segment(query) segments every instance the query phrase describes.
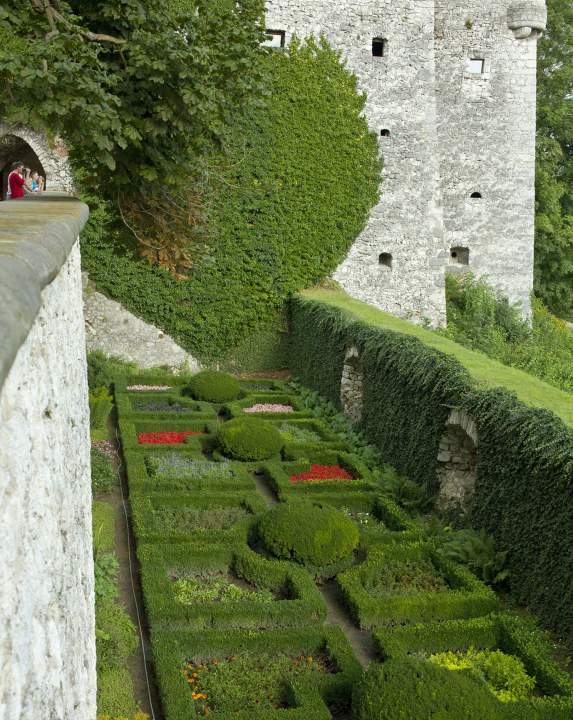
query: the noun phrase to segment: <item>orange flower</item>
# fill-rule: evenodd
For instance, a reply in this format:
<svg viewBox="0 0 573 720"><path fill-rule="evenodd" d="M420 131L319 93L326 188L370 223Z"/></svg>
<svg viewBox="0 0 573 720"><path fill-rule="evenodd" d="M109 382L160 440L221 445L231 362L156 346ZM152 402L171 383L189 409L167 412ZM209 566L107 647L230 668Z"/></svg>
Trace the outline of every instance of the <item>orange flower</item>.
<svg viewBox="0 0 573 720"><path fill-rule="evenodd" d="M308 661L312 661L312 657L308 657L307 659Z"/></svg>
<svg viewBox="0 0 573 720"><path fill-rule="evenodd" d="M216 664L217 664L217 660L213 660L213 663Z"/></svg>
<svg viewBox="0 0 573 720"><path fill-rule="evenodd" d="M197 673L193 673L193 677L197 677Z"/></svg>
<svg viewBox="0 0 573 720"><path fill-rule="evenodd" d="M188 674L188 671L186 670L183 672L186 674Z"/></svg>

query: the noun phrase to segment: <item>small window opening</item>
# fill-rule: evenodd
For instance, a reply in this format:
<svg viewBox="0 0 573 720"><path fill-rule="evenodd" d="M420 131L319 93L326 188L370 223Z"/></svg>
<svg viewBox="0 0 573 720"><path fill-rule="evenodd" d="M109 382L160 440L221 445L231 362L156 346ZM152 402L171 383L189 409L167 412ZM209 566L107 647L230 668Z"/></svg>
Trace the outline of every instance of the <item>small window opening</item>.
<svg viewBox="0 0 573 720"><path fill-rule="evenodd" d="M389 137L390 135L390 131L387 129L382 129L380 132L380 136L385 137Z"/></svg>
<svg viewBox="0 0 573 720"><path fill-rule="evenodd" d="M392 267L392 255L389 253L381 253L379 256L379 264L380 266L384 266L390 268Z"/></svg>
<svg viewBox="0 0 573 720"><path fill-rule="evenodd" d="M476 192L471 193L470 198L482 198L482 197L481 193L476 191Z"/></svg>
<svg viewBox="0 0 573 720"><path fill-rule="evenodd" d="M469 69L470 73L478 74L482 74L484 69L484 59L470 59L470 64Z"/></svg>
<svg viewBox="0 0 573 720"><path fill-rule="evenodd" d="M263 41L262 45L272 47L284 47L285 37L285 31L266 30L267 40Z"/></svg>
<svg viewBox="0 0 573 720"><path fill-rule="evenodd" d="M469 265L469 249L462 247L453 247L450 251L450 264Z"/></svg>
<svg viewBox="0 0 573 720"><path fill-rule="evenodd" d="M372 40L372 56L377 57L384 57L384 51L385 41L382 39L376 38Z"/></svg>

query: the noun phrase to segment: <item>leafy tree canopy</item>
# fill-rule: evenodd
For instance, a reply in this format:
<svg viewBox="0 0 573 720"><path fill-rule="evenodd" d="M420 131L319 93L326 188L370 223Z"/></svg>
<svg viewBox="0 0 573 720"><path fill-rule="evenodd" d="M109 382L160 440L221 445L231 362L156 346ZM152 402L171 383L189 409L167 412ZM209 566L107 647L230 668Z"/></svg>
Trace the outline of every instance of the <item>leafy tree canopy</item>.
<svg viewBox="0 0 573 720"><path fill-rule="evenodd" d="M548 0L548 27L542 38L538 41L536 191L535 266L535 294L559 317L572 317L573 295L573 7L568 0Z"/></svg>
<svg viewBox="0 0 573 720"><path fill-rule="evenodd" d="M0 116L11 124L20 122L61 134L70 147L72 161L87 182L99 183L99 190L117 204L123 216L142 243L156 248L189 244L188 228L202 222L204 159L207 153L224 145L230 116L238 108L262 101L263 90L256 57L267 52L261 45L264 33L262 0L219 1L197 0L172 4L164 0L89 0L81 3L52 0L0 0L0 26L9 39L0 52ZM200 183L190 188L189 177ZM25 41L25 53L18 41Z"/></svg>

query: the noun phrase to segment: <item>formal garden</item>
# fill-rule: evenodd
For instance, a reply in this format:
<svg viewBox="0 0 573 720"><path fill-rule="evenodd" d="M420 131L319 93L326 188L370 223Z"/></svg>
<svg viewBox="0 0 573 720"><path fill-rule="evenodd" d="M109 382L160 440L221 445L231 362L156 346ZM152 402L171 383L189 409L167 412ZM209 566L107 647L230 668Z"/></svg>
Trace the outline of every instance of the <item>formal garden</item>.
<svg viewBox="0 0 573 720"><path fill-rule="evenodd" d="M494 549L493 537L465 526L461 514L439 515L432 511L437 489L431 482L414 482L388 464L378 448L331 401L293 379L233 377L213 370L194 375L124 374L114 377L114 395L146 616L161 711L166 720L214 717L329 719L468 718L562 719L573 715L573 680L565 668L564 651L509 596L507 553ZM99 712L111 716L136 714L129 682L123 705L116 694L129 672L126 662L137 641L126 614L110 623L109 612L123 612L114 600L114 556L103 552L109 545L99 503L94 504L97 551ZM115 449L95 432L92 452L96 493L109 488ZM105 390L91 390L92 416L101 427L113 399ZM106 694L106 671L115 677Z"/></svg>

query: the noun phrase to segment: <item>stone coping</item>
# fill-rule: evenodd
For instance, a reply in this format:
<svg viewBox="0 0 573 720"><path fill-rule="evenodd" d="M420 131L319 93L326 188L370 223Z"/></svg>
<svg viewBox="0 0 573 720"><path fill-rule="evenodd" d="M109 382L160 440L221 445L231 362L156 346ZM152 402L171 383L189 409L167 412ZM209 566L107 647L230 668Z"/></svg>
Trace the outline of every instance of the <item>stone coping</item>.
<svg viewBox="0 0 573 720"><path fill-rule="evenodd" d="M56 276L64 264L89 215L89 209L83 202L64 193L46 191L42 196L30 196L15 200L0 202L0 387L1 389L20 347L26 338L40 308L42 291Z"/></svg>

